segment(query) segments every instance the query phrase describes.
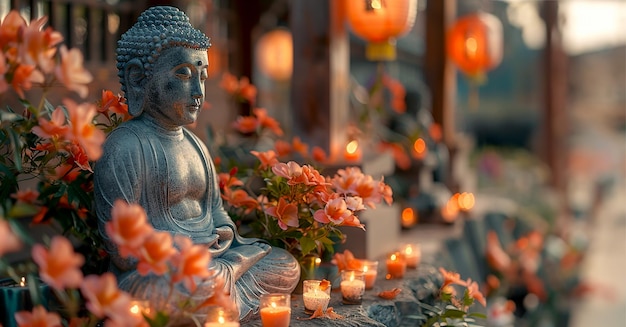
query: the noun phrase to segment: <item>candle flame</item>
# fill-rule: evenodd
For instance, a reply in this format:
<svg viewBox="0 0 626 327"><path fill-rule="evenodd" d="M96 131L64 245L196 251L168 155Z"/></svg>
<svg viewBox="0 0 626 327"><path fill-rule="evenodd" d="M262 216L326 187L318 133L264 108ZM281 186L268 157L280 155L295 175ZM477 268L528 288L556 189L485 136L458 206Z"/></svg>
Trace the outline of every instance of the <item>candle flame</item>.
<svg viewBox="0 0 626 327"><path fill-rule="evenodd" d="M405 253L408 255L410 255L413 253L413 249L412 246L408 245L407 245L405 249Z"/></svg>
<svg viewBox="0 0 626 327"><path fill-rule="evenodd" d="M321 258L316 258L315 261L315 265L318 266L321 264Z"/></svg>
<svg viewBox="0 0 626 327"><path fill-rule="evenodd" d="M369 271L368 270L368 266L366 265L364 266L363 267L362 271L365 272Z"/></svg>
<svg viewBox="0 0 626 327"><path fill-rule="evenodd" d="M392 261L396 261L397 259L397 258L396 254L392 254L390 258Z"/></svg>
<svg viewBox="0 0 626 327"><path fill-rule="evenodd" d="M19 286L22 287L26 286L26 281L25 277L21 277L21 279L19 283Z"/></svg>
<svg viewBox="0 0 626 327"><path fill-rule="evenodd" d="M218 319L218 323L220 324L224 324L226 322L224 317L222 316L221 315Z"/></svg>
<svg viewBox="0 0 626 327"><path fill-rule="evenodd" d="M271 302L271 306L272 308L276 308L277 306L275 302Z"/></svg>
<svg viewBox="0 0 626 327"><path fill-rule="evenodd" d="M355 154L358 149L359 143L358 145L358 141L354 140L352 141L350 141L346 146L346 152L349 154Z"/></svg>
<svg viewBox="0 0 626 327"><path fill-rule="evenodd" d="M476 56L478 47L478 43L475 37L471 36L466 39L465 44L466 53L468 57L473 58Z"/></svg>
<svg viewBox="0 0 626 327"><path fill-rule="evenodd" d="M140 312L140 308L138 304L134 304L130 307L129 311L133 314L135 315L139 313Z"/></svg>
<svg viewBox="0 0 626 327"><path fill-rule="evenodd" d="M409 227L416 223L416 217L412 208L408 208L403 209L401 216L402 224L405 227Z"/></svg>

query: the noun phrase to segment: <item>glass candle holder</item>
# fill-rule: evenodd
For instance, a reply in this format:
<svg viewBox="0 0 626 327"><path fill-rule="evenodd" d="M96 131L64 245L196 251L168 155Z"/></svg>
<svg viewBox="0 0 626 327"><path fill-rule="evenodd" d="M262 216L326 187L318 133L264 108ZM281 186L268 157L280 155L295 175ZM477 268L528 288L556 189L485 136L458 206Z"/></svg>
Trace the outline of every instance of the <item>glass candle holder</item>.
<svg viewBox="0 0 626 327"><path fill-rule="evenodd" d="M410 244L404 244L401 248L401 252L406 262L407 268L416 269L419 264L421 260L421 249L419 244L408 243Z"/></svg>
<svg viewBox="0 0 626 327"><path fill-rule="evenodd" d="M207 309L207 313L205 322L204 327L240 327L238 314L232 310L228 310L221 306L212 306Z"/></svg>
<svg viewBox="0 0 626 327"><path fill-rule="evenodd" d="M330 299L330 295L331 289L330 284L322 285L322 280L303 280L303 300L306 313L310 314L314 313L320 306L324 313L327 309Z"/></svg>
<svg viewBox="0 0 626 327"><path fill-rule="evenodd" d="M290 323L291 311L291 307L290 294L271 293L261 295L260 300L260 313L262 326L267 327L288 327Z"/></svg>
<svg viewBox="0 0 626 327"><path fill-rule="evenodd" d="M377 276L379 262L378 261L366 260L362 260L362 270L364 274L365 284L365 288L367 289L371 289L374 287Z"/></svg>
<svg viewBox="0 0 626 327"><path fill-rule="evenodd" d="M47 300L49 292L49 286L43 283L38 279L29 280L31 278L22 277L20 281L17 282L10 278L0 279L0 325L7 327L16 327L17 323L15 319L15 313L24 310L28 311L32 310L33 306L37 304L37 299L33 299L29 290L29 283L33 282L37 283L40 303L46 307L48 306Z"/></svg>
<svg viewBox="0 0 626 327"><path fill-rule="evenodd" d="M386 279L399 279L403 278L406 270L406 262L400 252L394 252L388 256L386 262L387 272Z"/></svg>
<svg viewBox="0 0 626 327"><path fill-rule="evenodd" d="M361 271L350 270L346 270L341 273L342 280L340 286L342 295L342 299L344 304L361 304L363 295L365 291L365 274Z"/></svg>

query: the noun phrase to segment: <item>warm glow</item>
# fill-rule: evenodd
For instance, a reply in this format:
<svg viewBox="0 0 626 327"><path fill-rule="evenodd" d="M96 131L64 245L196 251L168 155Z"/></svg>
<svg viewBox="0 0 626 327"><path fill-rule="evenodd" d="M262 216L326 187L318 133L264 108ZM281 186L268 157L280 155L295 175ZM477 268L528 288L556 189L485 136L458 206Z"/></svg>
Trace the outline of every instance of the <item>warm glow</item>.
<svg viewBox="0 0 626 327"><path fill-rule="evenodd" d="M390 260L393 261L397 261L397 256L396 254L392 254L390 257Z"/></svg>
<svg viewBox="0 0 626 327"><path fill-rule="evenodd" d="M316 258L315 261L315 265L318 266L321 264L321 258Z"/></svg>
<svg viewBox="0 0 626 327"><path fill-rule="evenodd" d="M469 57L475 57L477 52L478 46L476 38L472 37L468 37L465 42L465 46L466 54Z"/></svg>
<svg viewBox="0 0 626 327"><path fill-rule="evenodd" d="M418 159L423 159L427 152L427 147L426 143L423 138L419 138L413 143L413 148L415 152L415 157Z"/></svg>
<svg viewBox="0 0 626 327"><path fill-rule="evenodd" d="M366 265L364 265L362 269L363 272L367 272L368 270L368 266Z"/></svg>
<svg viewBox="0 0 626 327"><path fill-rule="evenodd" d="M460 194L458 198L458 205L460 209L464 211L468 211L472 209L474 207L475 201L474 195L471 193L465 192L461 194Z"/></svg>
<svg viewBox="0 0 626 327"><path fill-rule="evenodd" d="M129 311L134 315L138 315L140 313L141 309L138 304L134 304L130 307Z"/></svg>
<svg viewBox="0 0 626 327"><path fill-rule="evenodd" d="M226 322L224 317L223 316L219 316L221 317L218 317L218 323L223 324Z"/></svg>
<svg viewBox="0 0 626 327"><path fill-rule="evenodd" d="M275 302L271 302L271 306L272 308L276 308L277 306Z"/></svg>
<svg viewBox="0 0 626 327"><path fill-rule="evenodd" d="M354 272L351 272L350 274L349 281L354 281L355 279L355 277Z"/></svg>
<svg viewBox="0 0 626 327"><path fill-rule="evenodd" d="M345 2L348 21L352 31L356 35L370 42L384 42L404 35L413 27L417 13L417 0L396 0L392 1L370 0L352 0Z"/></svg>
<svg viewBox="0 0 626 327"><path fill-rule="evenodd" d="M450 223L455 221L459 212L458 199L458 193L452 197L442 209L441 213L443 220Z"/></svg>
<svg viewBox="0 0 626 327"><path fill-rule="evenodd" d="M405 254L410 255L413 253L413 248L411 246L407 246L405 249Z"/></svg>
<svg viewBox="0 0 626 327"><path fill-rule="evenodd" d="M401 218L402 222L402 226L407 227L409 227L416 223L416 217L412 208L407 208L403 209Z"/></svg>
<svg viewBox="0 0 626 327"><path fill-rule="evenodd" d="M277 29L265 34L258 42L256 50L256 55L258 64L261 71L272 79L279 80L287 80L291 78L293 67L293 42L291 32L285 29Z"/></svg>
<svg viewBox="0 0 626 327"><path fill-rule="evenodd" d="M22 287L26 286L26 282L25 277L21 277L21 279L19 283L19 286Z"/></svg>
<svg viewBox="0 0 626 327"><path fill-rule="evenodd" d="M346 152L349 154L354 154L357 152L358 148L358 141L354 140L348 143L346 147Z"/></svg>
<svg viewBox="0 0 626 327"><path fill-rule="evenodd" d="M375 10L379 10L382 9L382 0L372 0L371 3L371 8Z"/></svg>

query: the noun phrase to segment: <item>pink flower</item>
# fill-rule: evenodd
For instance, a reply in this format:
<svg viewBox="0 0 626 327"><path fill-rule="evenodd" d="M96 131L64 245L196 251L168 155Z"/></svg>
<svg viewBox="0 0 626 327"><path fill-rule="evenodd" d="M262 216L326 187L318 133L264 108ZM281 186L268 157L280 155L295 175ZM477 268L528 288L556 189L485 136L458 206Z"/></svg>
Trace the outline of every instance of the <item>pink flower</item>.
<svg viewBox="0 0 626 327"><path fill-rule="evenodd" d="M70 90L74 91L82 98L86 98L88 91L87 83L88 85L93 79L92 75L83 67L83 57L82 52L78 49L72 49L68 51L67 46L63 45L60 47L61 63L55 68L55 75L58 80Z"/></svg>
<svg viewBox="0 0 626 327"><path fill-rule="evenodd" d="M105 139L105 135L103 131L97 128L93 122L93 120L97 113L96 106L89 103L77 104L68 98L63 101L69 113L70 129L67 135L68 139L78 142L84 149L90 159L95 160L99 159L102 154L102 145Z"/></svg>
<svg viewBox="0 0 626 327"><path fill-rule="evenodd" d="M32 249L32 257L39 267L40 276L43 281L55 289L60 290L67 288L74 288L80 286L83 279L83 275L80 269L84 262L84 257L74 252L73 246L67 238L60 236L54 236L51 242L49 251L39 244L35 244Z"/></svg>
<svg viewBox="0 0 626 327"><path fill-rule="evenodd" d="M195 291L196 287L196 283L195 278L207 278L212 276L212 271L208 269L211 258L209 250L205 246L199 245L194 245L188 237L178 235L174 238L181 251L172 258L172 263L175 268L172 278L172 282L176 283L182 281L184 286L191 292Z"/></svg>
<svg viewBox="0 0 626 327"><path fill-rule="evenodd" d="M32 89L32 83L44 83L44 77L42 73L36 69L36 67L32 65L21 64L15 69L11 83L13 88L20 98L24 99L24 91Z"/></svg>
<svg viewBox="0 0 626 327"><path fill-rule="evenodd" d="M0 258L6 253L17 251L21 248L22 244L20 240L13 232L8 221L3 219L0 222Z"/></svg>
<svg viewBox="0 0 626 327"><path fill-rule="evenodd" d="M39 192L31 189L27 189L25 190L19 190L15 193L11 195L11 197L17 199L18 202L29 204L33 204L37 199L39 195Z"/></svg>
<svg viewBox="0 0 626 327"><path fill-rule="evenodd" d="M61 318L57 313L49 313L42 305L38 305L33 308L32 312L22 311L15 313L15 319L19 327L62 327Z"/></svg>
<svg viewBox="0 0 626 327"><path fill-rule="evenodd" d="M151 272L157 275L162 275L166 273L168 269L167 264L171 257L176 254L176 250L173 248L173 244L171 234L166 231L163 232L155 231L147 237L140 249L140 253L139 262L137 266L137 271L144 276Z"/></svg>
<svg viewBox="0 0 626 327"><path fill-rule="evenodd" d="M105 229L108 236L118 247L121 256L125 258L132 254L135 257L139 257L139 249L145 240L154 230L152 226L148 224L147 217L144 209L139 204L129 204L122 200L118 199L114 203L111 213L111 220L105 224Z"/></svg>
<svg viewBox="0 0 626 327"><path fill-rule="evenodd" d="M314 219L319 222L325 223L332 222L336 224L342 224L344 220L348 219L353 216L353 212L347 208L347 204L343 198L336 198L329 201L324 208L324 209L316 211L314 214Z"/></svg>
<svg viewBox="0 0 626 327"><path fill-rule="evenodd" d="M462 280L460 278L460 274L458 273L453 272L449 272L442 267L440 267L439 270L442 275L444 279L444 283L441 287L442 289L449 285L454 284L464 286L467 284Z"/></svg>
<svg viewBox="0 0 626 327"><path fill-rule="evenodd" d="M29 25L24 27L21 34L21 40L18 51L18 55L23 63L30 65L37 66L45 73L50 73L53 69L55 64L54 60L54 56L56 52L56 45L63 40L61 33L55 31L50 27L42 30L48 18L44 16L36 20L31 21Z"/></svg>
<svg viewBox="0 0 626 327"><path fill-rule="evenodd" d="M299 227L298 214L298 206L292 203L288 203L282 196L276 206L270 206L265 209L265 213L269 215L278 219L278 224L281 229L284 230L288 229L288 226L295 227Z"/></svg>
<svg viewBox="0 0 626 327"><path fill-rule="evenodd" d="M254 117L250 116L239 116L233 124L233 128L234 128L241 133L244 134L254 133L257 129L259 125L259 124L258 120Z"/></svg>
<svg viewBox="0 0 626 327"><path fill-rule="evenodd" d="M302 173L302 167L294 161L290 161L287 163L278 163L272 166L272 171L277 175L284 178L291 179L295 177L299 177Z"/></svg>
<svg viewBox="0 0 626 327"><path fill-rule="evenodd" d="M0 49L4 49L8 45L14 44L18 42L18 34L21 28L26 27L27 23L25 19L21 16L17 10L13 10L5 17L0 26Z"/></svg>

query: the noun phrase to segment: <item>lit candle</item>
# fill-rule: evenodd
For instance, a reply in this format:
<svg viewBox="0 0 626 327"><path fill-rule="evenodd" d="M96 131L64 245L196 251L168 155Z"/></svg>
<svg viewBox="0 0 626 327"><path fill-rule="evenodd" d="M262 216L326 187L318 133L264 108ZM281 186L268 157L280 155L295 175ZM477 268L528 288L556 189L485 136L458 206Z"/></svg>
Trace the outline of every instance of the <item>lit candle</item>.
<svg viewBox="0 0 626 327"><path fill-rule="evenodd" d="M366 289L372 289L375 283L377 276L378 265L378 261L363 260L362 263L363 263L362 270L364 272L365 286Z"/></svg>
<svg viewBox="0 0 626 327"><path fill-rule="evenodd" d="M260 312L262 326L267 327L288 327L290 323L291 310L290 303L290 294L282 294L272 293L270 294L263 294L260 299L261 300L260 307L261 307Z"/></svg>
<svg viewBox="0 0 626 327"><path fill-rule="evenodd" d="M352 140L346 145L345 152L344 156L347 161L352 161L352 162L360 160L361 156L361 152L358 141L354 140Z"/></svg>
<svg viewBox="0 0 626 327"><path fill-rule="evenodd" d="M404 274L406 270L406 261L402 257L399 252L394 252L396 253L391 254L386 261L387 271L387 279L403 278Z"/></svg>
<svg viewBox="0 0 626 327"><path fill-rule="evenodd" d="M11 278L0 279L0 325L7 327L18 325L15 319L15 313L21 311L31 311L33 307L33 301L29 288L36 284L37 293L36 295L41 302L46 306L49 290L49 286L43 283L37 278L32 279L24 277L21 277L18 281Z"/></svg>
<svg viewBox="0 0 626 327"><path fill-rule="evenodd" d="M406 262L407 267L415 269L419 265L421 257L421 249L419 245L420 244L407 244L403 246L402 253Z"/></svg>
<svg viewBox="0 0 626 327"><path fill-rule="evenodd" d="M139 320L144 320L144 315L149 315L150 313L150 308L149 303L148 301L136 300L131 300L129 310L131 315Z"/></svg>
<svg viewBox="0 0 626 327"><path fill-rule="evenodd" d="M327 280L322 285L322 281L318 280L303 280L303 300L305 308L305 312L310 314L316 311L319 307L325 312L328 306L330 299L330 293L331 289L330 284Z"/></svg>
<svg viewBox="0 0 626 327"><path fill-rule="evenodd" d="M365 290L365 279L363 271L342 271L342 280L340 286L342 294L343 304L361 304L363 295Z"/></svg>
<svg viewBox="0 0 626 327"><path fill-rule="evenodd" d="M238 316L232 312L227 310L220 306L212 306L208 309L204 327L239 327Z"/></svg>

